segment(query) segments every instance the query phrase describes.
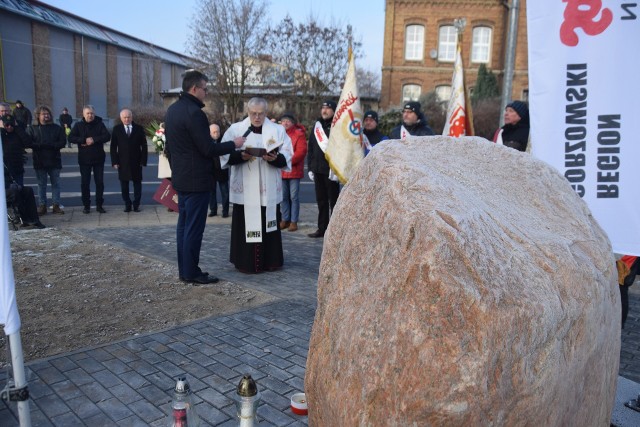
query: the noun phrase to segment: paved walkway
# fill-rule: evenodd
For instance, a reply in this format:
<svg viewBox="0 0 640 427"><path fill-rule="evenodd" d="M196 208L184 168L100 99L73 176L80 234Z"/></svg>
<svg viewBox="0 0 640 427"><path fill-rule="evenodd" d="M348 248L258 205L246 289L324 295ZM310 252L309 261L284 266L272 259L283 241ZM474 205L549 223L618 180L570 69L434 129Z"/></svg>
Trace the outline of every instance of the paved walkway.
<svg viewBox="0 0 640 427"><path fill-rule="evenodd" d="M302 206L299 232L283 232L286 268L278 272L255 275L237 273L227 261L231 218L210 217L205 232L201 265L214 274L234 282L279 297L276 302L242 312L202 320L178 327L92 348L83 349L28 363L27 370L31 395L32 422L34 426L164 426L170 409L171 391L178 376L187 374L204 425L238 426L234 401L235 387L244 373L250 372L262 393L262 404L258 411L261 426L301 426L307 424L307 418L295 415L289 410L289 396L303 389L308 342L316 306L316 283L323 239L309 239L305 234L314 231L317 212L314 204ZM82 214L82 208L66 208L66 215L47 215L41 219L46 225L66 229L170 263L175 263L175 222L178 215L157 205L142 207L142 213L124 213L121 206L108 206L106 214ZM620 374L631 380L625 382L627 393L635 397L640 389L633 381L640 382L640 285L632 288L630 316L623 334ZM0 426L18 426L15 409L0 403ZM0 376L0 385L6 383L3 372Z"/></svg>

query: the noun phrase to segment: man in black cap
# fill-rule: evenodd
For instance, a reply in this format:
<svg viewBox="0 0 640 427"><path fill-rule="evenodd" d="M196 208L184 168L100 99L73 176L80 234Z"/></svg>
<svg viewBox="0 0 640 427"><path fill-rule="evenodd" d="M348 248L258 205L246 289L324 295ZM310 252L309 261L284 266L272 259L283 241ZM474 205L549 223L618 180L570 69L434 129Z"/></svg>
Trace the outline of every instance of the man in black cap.
<svg viewBox="0 0 640 427"><path fill-rule="evenodd" d="M316 200L318 207L318 229L313 233L308 234L309 237L316 238L323 237L329 224L329 219L338 198L340 189L337 177L332 173L324 155L329 139L331 125L337 104L331 100L327 100L322 104L321 111L321 116L316 123L314 129L309 138L307 161L310 179L314 182L315 186Z"/></svg>
<svg viewBox="0 0 640 427"><path fill-rule="evenodd" d="M505 109L504 116L504 126L496 131L493 140L498 144L507 146L523 152L527 149L530 127L528 104L522 101L517 100L508 104Z"/></svg>
<svg viewBox="0 0 640 427"><path fill-rule="evenodd" d="M377 128L379 120L378 113L372 110L364 112L363 122L364 128L364 134L367 138L369 142L372 147L378 143L384 140L388 140L388 137L382 134Z"/></svg>
<svg viewBox="0 0 640 427"><path fill-rule="evenodd" d="M393 128L389 136L392 139L404 139L408 136L419 136L434 135L433 130L428 126L426 118L421 110L421 104L415 101L412 101L405 103L402 113L403 123Z"/></svg>
<svg viewBox="0 0 640 427"><path fill-rule="evenodd" d="M32 113L28 108L24 106L21 100L17 100L15 104L16 105L13 111L13 114L17 122L17 125L23 129L32 124Z"/></svg>

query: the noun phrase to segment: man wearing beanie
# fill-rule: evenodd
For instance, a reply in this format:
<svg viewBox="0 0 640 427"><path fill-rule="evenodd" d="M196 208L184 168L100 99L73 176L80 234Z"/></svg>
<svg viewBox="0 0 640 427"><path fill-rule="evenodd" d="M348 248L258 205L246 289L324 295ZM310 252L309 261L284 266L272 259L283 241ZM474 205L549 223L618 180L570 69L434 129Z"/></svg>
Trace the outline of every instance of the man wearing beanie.
<svg viewBox="0 0 640 427"><path fill-rule="evenodd" d="M516 100L506 106L504 116L504 126L496 131L493 141L498 144L507 146L523 152L527 149L530 128L529 119L529 112L527 104L522 101Z"/></svg>
<svg viewBox="0 0 640 427"><path fill-rule="evenodd" d="M13 114L16 120L17 124L20 128L25 129L32 124L32 114L30 110L26 107L24 105L21 100L17 100L15 104L16 105L13 111Z"/></svg>
<svg viewBox="0 0 640 427"><path fill-rule="evenodd" d="M388 137L382 134L377 128L379 119L377 112L370 110L364 113L363 121L364 129L363 133L367 138L369 142L372 147L378 143L384 140L388 139Z"/></svg>
<svg viewBox="0 0 640 427"><path fill-rule="evenodd" d="M404 139L408 136L419 136L434 135L433 130L428 126L426 118L421 110L421 104L415 101L405 102L402 113L403 122L391 130L390 139Z"/></svg>
<svg viewBox="0 0 640 427"><path fill-rule="evenodd" d="M321 111L321 116L316 123L309 139L307 160L310 180L314 181L317 205L318 205L318 229L313 233L308 234L309 237L316 238L323 237L329 224L329 219L339 195L339 184L336 177L330 172L330 168L324 154L328 143L331 125L337 104L331 100L327 100L322 104Z"/></svg>

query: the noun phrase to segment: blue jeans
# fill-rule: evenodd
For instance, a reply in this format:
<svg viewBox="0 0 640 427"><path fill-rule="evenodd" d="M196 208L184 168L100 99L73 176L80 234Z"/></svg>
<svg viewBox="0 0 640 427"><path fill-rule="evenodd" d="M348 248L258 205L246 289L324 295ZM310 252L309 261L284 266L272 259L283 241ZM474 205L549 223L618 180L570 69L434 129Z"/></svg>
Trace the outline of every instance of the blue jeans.
<svg viewBox="0 0 640 427"><path fill-rule="evenodd" d="M282 185L283 199L281 204L282 220L288 222L293 222L297 223L299 219L300 202L299 201L299 191L300 179L282 179Z"/></svg>
<svg viewBox="0 0 640 427"><path fill-rule="evenodd" d="M209 192L184 192L178 191L178 199L179 211L176 231L177 243L177 251L179 274L180 278L191 280L203 273L199 266L200 253L203 235L206 223Z"/></svg>
<svg viewBox="0 0 640 427"><path fill-rule="evenodd" d="M38 185L38 190L39 204L47 206L46 188L47 190L47 177L50 177L53 204L60 204L60 184L59 180L60 176L60 169L49 168L47 169L35 169Z"/></svg>
<svg viewBox="0 0 640 427"><path fill-rule="evenodd" d="M104 201L103 197L104 189L104 164L94 164L92 165L80 164L81 182L81 187L82 201L85 208L90 208L90 189L91 173L93 172L94 181L96 189L96 206L101 207Z"/></svg>

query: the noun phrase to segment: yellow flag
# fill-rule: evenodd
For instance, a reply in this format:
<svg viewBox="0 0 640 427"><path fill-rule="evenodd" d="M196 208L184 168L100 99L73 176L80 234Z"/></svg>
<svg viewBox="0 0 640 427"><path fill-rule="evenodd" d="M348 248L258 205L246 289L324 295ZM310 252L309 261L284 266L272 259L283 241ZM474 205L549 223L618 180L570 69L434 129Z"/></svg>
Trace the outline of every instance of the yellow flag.
<svg viewBox="0 0 640 427"><path fill-rule="evenodd" d="M355 59L349 50L349 63L344 85L333 119L328 145L325 156L331 168L342 184L346 184L356 170L360 162L364 157L363 126L362 122L363 114L356 79Z"/></svg>
<svg viewBox="0 0 640 427"><path fill-rule="evenodd" d="M451 86L451 97L448 104L447 114L443 131L443 135L456 137L465 136L473 136L474 134L471 111L471 104L468 98L464 77L460 43L458 43Z"/></svg>

